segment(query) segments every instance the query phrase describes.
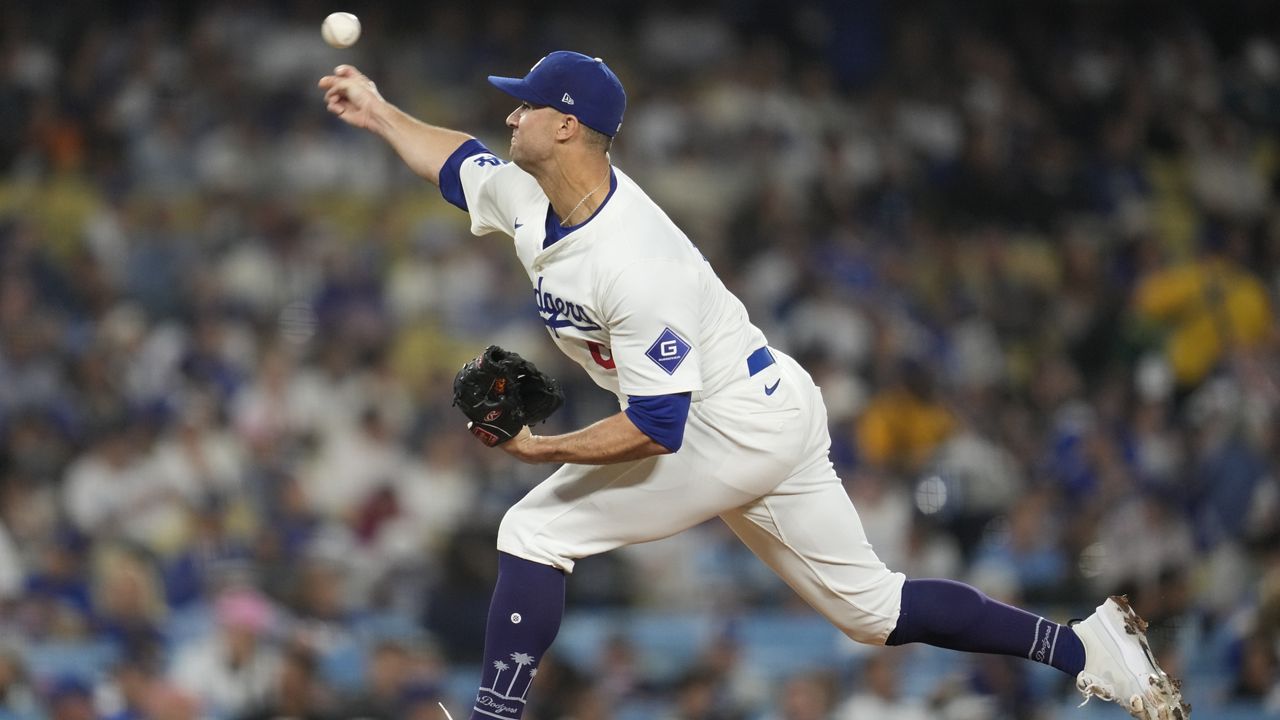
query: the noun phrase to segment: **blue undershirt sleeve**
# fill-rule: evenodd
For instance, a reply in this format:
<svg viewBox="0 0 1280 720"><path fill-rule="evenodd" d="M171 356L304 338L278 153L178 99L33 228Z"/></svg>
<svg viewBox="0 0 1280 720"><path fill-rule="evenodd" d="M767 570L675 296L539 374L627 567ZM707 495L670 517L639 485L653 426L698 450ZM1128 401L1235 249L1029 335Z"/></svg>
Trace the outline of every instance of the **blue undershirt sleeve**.
<svg viewBox="0 0 1280 720"><path fill-rule="evenodd" d="M644 433L654 441L674 453L681 447L691 400L691 392L684 392L655 396L629 396L629 405L625 411L629 419Z"/></svg>
<svg viewBox="0 0 1280 720"><path fill-rule="evenodd" d="M473 138L466 141L455 150L441 167L438 184L441 194L445 200L464 211L469 211L461 182L460 171L462 163L468 158L478 154L491 154L490 150L477 140Z"/></svg>

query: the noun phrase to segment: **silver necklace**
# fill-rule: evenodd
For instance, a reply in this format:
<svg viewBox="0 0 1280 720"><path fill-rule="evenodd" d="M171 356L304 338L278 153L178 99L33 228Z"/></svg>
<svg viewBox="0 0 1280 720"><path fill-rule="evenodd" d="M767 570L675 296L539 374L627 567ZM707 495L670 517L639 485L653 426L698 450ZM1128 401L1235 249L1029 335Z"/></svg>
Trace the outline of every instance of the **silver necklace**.
<svg viewBox="0 0 1280 720"><path fill-rule="evenodd" d="M585 195L583 197L566 216L560 223L560 227L567 227L568 223L572 216L583 204L590 197L608 181L610 176L606 174L606 178L603 180L594 188Z"/></svg>

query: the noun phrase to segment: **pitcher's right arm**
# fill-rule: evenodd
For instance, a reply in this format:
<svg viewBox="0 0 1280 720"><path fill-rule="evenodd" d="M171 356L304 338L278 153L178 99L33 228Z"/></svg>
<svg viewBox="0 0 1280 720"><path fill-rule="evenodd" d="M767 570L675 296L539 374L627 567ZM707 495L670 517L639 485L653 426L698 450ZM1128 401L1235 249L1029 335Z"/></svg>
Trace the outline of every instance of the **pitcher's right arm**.
<svg viewBox="0 0 1280 720"><path fill-rule="evenodd" d="M414 173L439 186L441 168L452 154L472 136L458 131L430 125L411 116L383 98L372 81L351 65L339 65L332 74L322 77L318 84L323 91L328 110L352 126L367 129L387 141Z"/></svg>

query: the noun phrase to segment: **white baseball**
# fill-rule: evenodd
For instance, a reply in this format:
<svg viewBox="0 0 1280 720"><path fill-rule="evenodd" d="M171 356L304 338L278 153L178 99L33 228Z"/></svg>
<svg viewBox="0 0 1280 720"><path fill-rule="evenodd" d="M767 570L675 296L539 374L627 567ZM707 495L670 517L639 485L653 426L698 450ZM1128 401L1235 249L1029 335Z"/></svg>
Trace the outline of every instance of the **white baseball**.
<svg viewBox="0 0 1280 720"><path fill-rule="evenodd" d="M354 15L347 12L335 12L328 15L322 23L322 37L331 46L337 48L346 48L352 46L358 40L361 30L360 20Z"/></svg>

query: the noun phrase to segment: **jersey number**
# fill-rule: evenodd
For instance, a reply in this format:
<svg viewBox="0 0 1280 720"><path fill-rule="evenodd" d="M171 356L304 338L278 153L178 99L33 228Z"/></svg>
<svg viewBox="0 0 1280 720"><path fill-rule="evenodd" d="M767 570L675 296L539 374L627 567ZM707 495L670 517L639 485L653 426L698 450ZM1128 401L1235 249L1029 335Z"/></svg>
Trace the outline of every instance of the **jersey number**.
<svg viewBox="0 0 1280 720"><path fill-rule="evenodd" d="M615 369L616 365L611 356L611 351L607 348L598 343L591 341L586 341L594 361L603 368L611 370ZM608 352L608 358L604 355Z"/></svg>

